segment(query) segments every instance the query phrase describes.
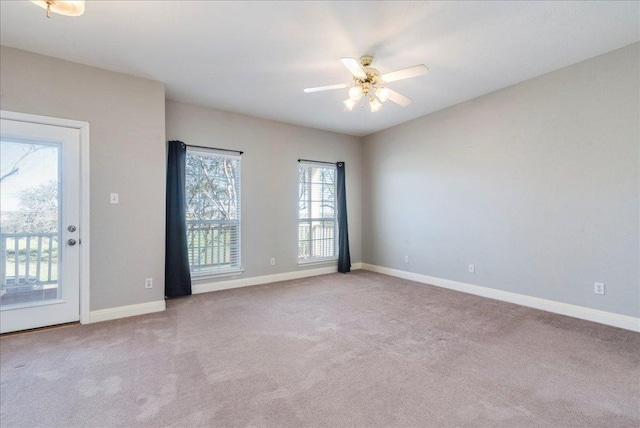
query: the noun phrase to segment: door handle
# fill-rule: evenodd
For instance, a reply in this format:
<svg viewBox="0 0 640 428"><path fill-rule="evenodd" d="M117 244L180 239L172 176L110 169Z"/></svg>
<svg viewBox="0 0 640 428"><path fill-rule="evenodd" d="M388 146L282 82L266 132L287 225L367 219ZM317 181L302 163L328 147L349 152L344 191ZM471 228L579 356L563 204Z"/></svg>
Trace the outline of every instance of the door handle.
<svg viewBox="0 0 640 428"><path fill-rule="evenodd" d="M74 246L76 244L76 240L74 239L69 239L67 242L69 246Z"/></svg>

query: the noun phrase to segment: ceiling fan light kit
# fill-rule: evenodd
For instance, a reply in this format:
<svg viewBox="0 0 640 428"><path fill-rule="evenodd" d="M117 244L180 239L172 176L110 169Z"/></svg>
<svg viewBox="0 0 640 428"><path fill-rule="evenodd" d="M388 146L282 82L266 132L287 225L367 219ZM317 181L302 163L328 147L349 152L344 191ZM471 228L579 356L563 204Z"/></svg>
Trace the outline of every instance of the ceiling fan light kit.
<svg viewBox="0 0 640 428"><path fill-rule="evenodd" d="M342 102L347 110L351 111L353 108L357 103L357 102L349 98L350 99L348 99Z"/></svg>
<svg viewBox="0 0 640 428"><path fill-rule="evenodd" d="M374 96L371 96L370 99L370 103L369 101L371 112L376 112L380 110L382 106L381 102Z"/></svg>
<svg viewBox="0 0 640 428"><path fill-rule="evenodd" d="M358 102L361 98L363 94L363 88L360 86L353 86L349 91L349 98L355 102Z"/></svg>
<svg viewBox="0 0 640 428"><path fill-rule="evenodd" d="M389 97L389 89L385 87L380 87L376 89L376 95L378 99L382 102L385 102Z"/></svg>
<svg viewBox="0 0 640 428"><path fill-rule="evenodd" d="M52 12L63 15L70 16L79 16L83 14L85 9L85 0L30 0L35 4L45 9L47 18L50 18L50 13Z"/></svg>
<svg viewBox="0 0 640 428"><path fill-rule="evenodd" d="M364 99L368 99L371 112L376 112L380 110L383 103L389 100L402 106L408 106L412 101L408 98L388 88L383 84L393 81L410 78L426 74L429 69L423 64L392 72L381 75L377 69L370 67L374 58L369 55L361 56L360 61L353 58L341 58L341 61L353 76L353 84L338 84L326 86L309 88L304 89L304 92L309 93L337 89L349 87L348 96L350 97L343 101L345 107L349 112Z"/></svg>

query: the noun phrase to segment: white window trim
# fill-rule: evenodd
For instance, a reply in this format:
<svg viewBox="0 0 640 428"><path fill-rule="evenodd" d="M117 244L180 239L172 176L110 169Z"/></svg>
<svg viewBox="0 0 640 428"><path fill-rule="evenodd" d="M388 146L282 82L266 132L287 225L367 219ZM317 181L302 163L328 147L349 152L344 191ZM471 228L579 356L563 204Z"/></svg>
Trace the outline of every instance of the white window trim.
<svg viewBox="0 0 640 428"><path fill-rule="evenodd" d="M334 235L335 245L335 256L325 257L311 257L307 259L297 259L297 263L298 267L313 265L326 264L337 262L338 258L339 244L339 231L337 207L337 181L336 184L336 188L334 193L336 198L336 208L334 222L335 220L335 231ZM301 165L328 169L330 168L334 168L337 175L337 166L333 164L321 162L307 161L303 161L299 161L298 170ZM299 210L298 212L298 225L300 224L301 220L299 216ZM299 246L300 240L299 231L297 240ZM298 188L300 184L298 180ZM309 219L301 219L304 220L311 220Z"/></svg>
<svg viewBox="0 0 640 428"><path fill-rule="evenodd" d="M242 161L242 155L232 154L226 151L222 151L214 148L206 148L187 146L187 154L196 154L205 157L222 157Z"/></svg>
<svg viewBox="0 0 640 428"><path fill-rule="evenodd" d="M195 273L191 272L191 279L196 282L210 280L208 279L213 279L226 277L237 276L244 274L244 268L241 267L236 269L231 269L222 271L206 271Z"/></svg>
<svg viewBox="0 0 640 428"><path fill-rule="evenodd" d="M327 264L337 262L338 258L336 255L335 257L319 258L311 258L303 260L299 260L297 264L298 264L299 267L304 266L314 265Z"/></svg>
<svg viewBox="0 0 640 428"><path fill-rule="evenodd" d="M187 145L187 154L197 155L204 157L218 157L240 161L240 173L238 190L240 195L239 200L239 212L238 229L239 233L238 248L238 266L225 269L214 269L198 271L190 271L191 279L196 281L241 275L245 272L242 266L242 188L242 155L229 154L229 152L213 148L191 147Z"/></svg>

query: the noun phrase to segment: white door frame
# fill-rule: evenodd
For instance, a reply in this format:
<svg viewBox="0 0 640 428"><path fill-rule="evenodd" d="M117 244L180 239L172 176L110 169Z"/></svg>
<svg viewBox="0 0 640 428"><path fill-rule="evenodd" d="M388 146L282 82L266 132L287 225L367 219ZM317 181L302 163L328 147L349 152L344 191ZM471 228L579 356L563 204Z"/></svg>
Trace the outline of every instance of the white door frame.
<svg viewBox="0 0 640 428"><path fill-rule="evenodd" d="M80 324L86 324L90 323L90 196L89 151L89 122L57 118L23 113L0 110L0 119L71 128L80 130L80 211L79 238L81 243L79 247L80 253L80 276L79 280L80 292Z"/></svg>

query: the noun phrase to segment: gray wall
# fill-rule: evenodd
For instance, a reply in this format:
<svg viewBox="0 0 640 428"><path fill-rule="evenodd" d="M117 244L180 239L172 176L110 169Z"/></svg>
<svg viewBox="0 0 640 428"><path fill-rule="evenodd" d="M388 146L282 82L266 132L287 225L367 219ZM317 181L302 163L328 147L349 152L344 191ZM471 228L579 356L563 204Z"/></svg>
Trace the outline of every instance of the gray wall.
<svg viewBox="0 0 640 428"><path fill-rule="evenodd" d="M1 94L0 109L90 122L90 126L91 258L91 310L162 300L164 295L164 239L165 147L164 84L116 73L1 46L0 55L0 82ZM111 205L108 199L111 192L119 193L120 205ZM154 278L154 289L144 289L144 280L148 277Z"/></svg>
<svg viewBox="0 0 640 428"><path fill-rule="evenodd" d="M618 50L469 101L364 138L363 149L363 262L633 316L640 316L639 241L639 115L639 43ZM594 282L606 282L606 295L598 296L593 293ZM467 272L469 263L476 263L476 274ZM404 255L409 255L410 263L404 263Z"/></svg>
<svg viewBox="0 0 640 428"><path fill-rule="evenodd" d="M249 277L295 271L301 269L297 266L298 158L332 162L344 161L346 166L347 199L351 258L353 263L361 262L361 142L360 138L275 122L171 101L166 102L166 133L169 140L180 140L188 144L245 151L242 157L242 264L245 271L242 277ZM276 266L270 266L270 257L276 258Z"/></svg>
<svg viewBox="0 0 640 428"><path fill-rule="evenodd" d="M163 296L165 140L178 138L190 144L243 150L243 263L246 277L296 271L297 158L346 162L352 262L365 262L633 316L640 316L639 281L639 167L639 44L633 45L479 98L361 139L173 102L166 102L166 139L164 89L163 84L4 47L0 51L0 109L86 121L91 123L91 311L158 300ZM592 294L595 280L608 284L604 297ZM156 287L146 291L143 286L145 277L154 277ZM110 192L120 193L120 205L109 205ZM476 275L467 273L467 264L476 263ZM277 259L276 267L268 265L271 256Z"/></svg>

